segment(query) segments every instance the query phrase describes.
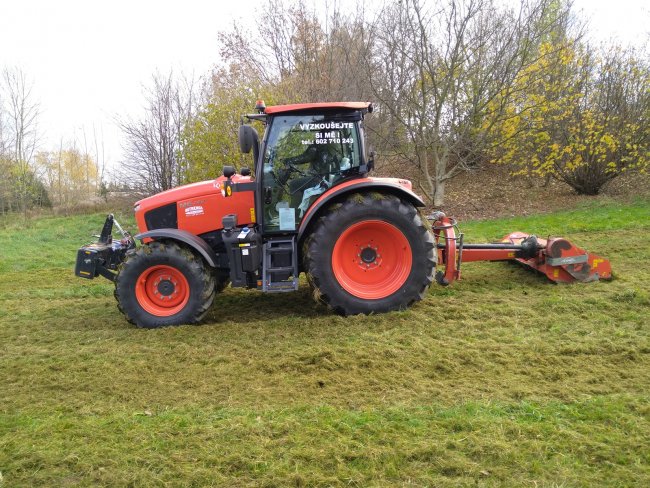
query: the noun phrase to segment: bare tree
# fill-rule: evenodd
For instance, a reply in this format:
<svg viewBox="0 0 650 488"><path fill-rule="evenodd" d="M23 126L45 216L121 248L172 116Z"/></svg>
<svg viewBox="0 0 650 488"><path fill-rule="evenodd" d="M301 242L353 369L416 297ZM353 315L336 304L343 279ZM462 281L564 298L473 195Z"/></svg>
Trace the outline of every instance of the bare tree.
<svg viewBox="0 0 650 488"><path fill-rule="evenodd" d="M38 104L33 100L32 85L28 80L24 72L18 68L12 69L4 68L3 73L3 81L5 96L5 109L7 121L7 130L9 137L9 145L10 158L17 173L14 190L17 196L20 208L26 216L28 205L34 189L34 176L31 170L30 166L38 141L37 125L39 113Z"/></svg>
<svg viewBox="0 0 650 488"><path fill-rule="evenodd" d="M368 28L367 35L377 40L374 55L367 63L368 78L372 84L375 99L380 103L379 112L386 120L391 129L384 132L384 145L415 165L422 175L421 187L437 207L444 203L445 183L459 172L473 167L481 160L485 138L492 124L501 116L502 110L495 100L507 100L517 74L532 62L538 54L538 46L543 38L553 31L562 12L553 0L523 1L518 12L499 8L490 0L450 0L442 4L424 4L418 0L406 0L387 6Z"/></svg>
<svg viewBox="0 0 650 488"><path fill-rule="evenodd" d="M171 72L167 75L155 74L152 79L152 86L146 90L145 99L146 104L144 115L138 120L117 120L126 137L126 159L122 174L118 175L123 182L128 181L131 187L149 194L169 189L183 182L183 170L185 163L185 154L182 133L183 128L190 119L194 110L194 81L183 78L179 80Z"/></svg>
<svg viewBox="0 0 650 488"><path fill-rule="evenodd" d="M6 137L5 130L5 119L6 115L4 110L3 95L2 90L0 90L0 158L6 155L8 151L7 148L8 144L5 138Z"/></svg>
<svg viewBox="0 0 650 488"><path fill-rule="evenodd" d="M106 171L105 149L103 133L103 126L101 129L101 142L99 142L95 125L93 123L93 138L94 146L95 162L97 163L98 169L96 181L96 186L99 196L103 197L106 202L107 197L107 186L105 177Z"/></svg>
<svg viewBox="0 0 650 488"><path fill-rule="evenodd" d="M10 161L8 147L8 142L6 141L5 126L5 117L4 106L2 97L3 95L2 90L0 90L0 174L5 175L6 176L0 179L0 213L3 214L10 209L10 204L11 200L10 196L11 192L10 178L6 177L10 172Z"/></svg>
<svg viewBox="0 0 650 488"><path fill-rule="evenodd" d="M4 215L6 213L12 210L13 197L12 190L11 179L7 177L2 177L0 180L0 214ZM0 154L0 173L4 175L9 174L11 166L10 165L10 161L4 154Z"/></svg>
<svg viewBox="0 0 650 488"><path fill-rule="evenodd" d="M281 0L272 0L262 8L259 16L266 21L259 26L259 33L252 36L236 24L231 30L220 35L222 57L231 67L235 66L249 77L254 85L275 86L277 102L289 102L367 99L371 93L365 76L363 58L370 54L369 44L363 34L365 13L362 5L343 11L338 3L327 4L320 14L309 8L302 2L288 6Z"/></svg>
<svg viewBox="0 0 650 488"><path fill-rule="evenodd" d="M285 6L283 0L270 0L260 14L264 21L257 26L260 34L251 36L246 30L235 22L230 32L223 32L219 34L219 40L221 44L221 55L227 63L233 63L239 66L243 72L265 84L273 84L283 80L295 71L295 63L292 46L292 38L295 28L291 13ZM302 4L299 9L303 10Z"/></svg>

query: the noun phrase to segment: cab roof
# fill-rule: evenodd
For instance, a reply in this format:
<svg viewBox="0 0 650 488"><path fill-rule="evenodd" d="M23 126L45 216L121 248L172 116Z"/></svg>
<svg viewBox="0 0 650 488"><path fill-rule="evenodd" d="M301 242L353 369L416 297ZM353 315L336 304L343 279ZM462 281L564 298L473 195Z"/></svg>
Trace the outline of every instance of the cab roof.
<svg viewBox="0 0 650 488"><path fill-rule="evenodd" d="M371 112L372 110L372 102L319 102L317 103L293 104L271 106L264 108L264 114L271 115L289 112L306 111L339 110L359 110Z"/></svg>

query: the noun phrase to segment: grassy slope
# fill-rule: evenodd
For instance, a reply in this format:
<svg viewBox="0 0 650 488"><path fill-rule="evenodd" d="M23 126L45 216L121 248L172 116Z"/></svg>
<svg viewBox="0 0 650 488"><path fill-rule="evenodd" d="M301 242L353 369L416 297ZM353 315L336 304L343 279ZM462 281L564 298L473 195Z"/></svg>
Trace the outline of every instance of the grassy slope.
<svg viewBox="0 0 650 488"><path fill-rule="evenodd" d="M500 263L469 263L464 268L463 280L448 288L433 286L427 299L407 311L376 316L340 318L313 304L305 285L296 294L272 295L228 289L217 301L205 324L148 331L135 329L123 320L115 306L111 285L100 279L90 282L76 279L71 272L76 247L101 227L102 216L40 219L26 226L6 223L0 234L0 458L1 486L186 485L272 486L285 485L543 486L650 485L650 201L629 205L594 205L571 212L515 219L467 223L463 227L470 242L492 239L514 230L559 234L611 259L617 279L609 283L556 286L517 266Z"/></svg>

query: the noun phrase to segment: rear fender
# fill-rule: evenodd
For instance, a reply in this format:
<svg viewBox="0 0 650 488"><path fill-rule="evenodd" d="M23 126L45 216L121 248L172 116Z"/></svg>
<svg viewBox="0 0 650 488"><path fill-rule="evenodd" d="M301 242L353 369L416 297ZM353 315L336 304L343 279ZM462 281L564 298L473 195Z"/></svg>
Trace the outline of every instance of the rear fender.
<svg viewBox="0 0 650 488"><path fill-rule="evenodd" d="M349 194L362 191L367 192L372 191L381 193L394 195L411 203L416 207L425 207L424 201L410 189L410 181L391 178L364 178L343 183L332 188L323 194L312 204L307 213L303 218L298 231L298 239L299 241L306 235L311 223L316 221L322 209L326 208L329 204Z"/></svg>
<svg viewBox="0 0 650 488"><path fill-rule="evenodd" d="M176 229L165 228L148 231L137 235L134 237L140 241L147 240L162 240L167 239L177 241L187 245L198 252L211 267L216 268L219 260L216 254L210 246L201 238L187 231Z"/></svg>

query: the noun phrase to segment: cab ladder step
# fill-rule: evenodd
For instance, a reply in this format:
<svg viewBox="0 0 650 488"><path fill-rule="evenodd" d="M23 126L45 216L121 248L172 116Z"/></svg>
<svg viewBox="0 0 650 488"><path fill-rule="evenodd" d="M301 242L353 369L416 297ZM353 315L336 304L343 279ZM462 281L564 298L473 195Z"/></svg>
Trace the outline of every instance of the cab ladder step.
<svg viewBox="0 0 650 488"><path fill-rule="evenodd" d="M297 290L299 285L298 278L299 273L297 255L297 246L296 235L289 238L281 238L271 239L265 242L263 246L262 281L262 291L267 292L287 292Z"/></svg>

